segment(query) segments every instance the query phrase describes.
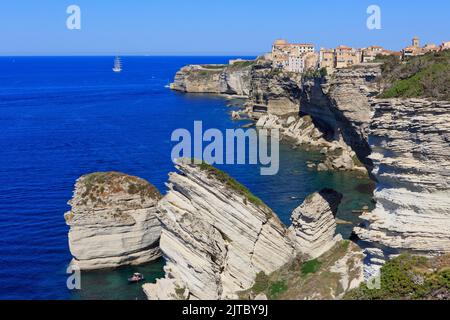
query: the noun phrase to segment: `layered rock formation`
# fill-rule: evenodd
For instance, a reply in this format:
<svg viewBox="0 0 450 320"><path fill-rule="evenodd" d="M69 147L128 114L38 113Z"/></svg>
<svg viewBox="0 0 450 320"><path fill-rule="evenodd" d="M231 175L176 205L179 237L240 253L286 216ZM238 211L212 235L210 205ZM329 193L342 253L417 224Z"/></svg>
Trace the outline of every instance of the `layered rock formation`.
<svg viewBox="0 0 450 320"><path fill-rule="evenodd" d="M272 62L263 60L259 60L252 69L251 73L249 99L248 104L250 107L249 113L255 117L259 117L258 113L253 113L253 107L261 108L265 108L266 112L273 115L284 115L292 113L298 114L300 110L300 103L302 82L302 78L301 74L295 73L291 73L278 69L272 67Z"/></svg>
<svg viewBox="0 0 450 320"><path fill-rule="evenodd" d="M266 114L281 117L286 117L290 115L306 114L312 116L316 128L321 132L320 137L330 143L322 143L328 158L320 167L321 170L352 170L368 172L365 168L371 170L371 161L367 158L370 153L370 148L368 142L368 128L373 111L370 109L369 99L380 92L378 78L381 74L380 64L367 64L339 70L329 76L320 76L312 77L283 71L273 67L272 62L259 58L254 63L226 66L188 66L179 71L172 86L173 89L188 92L200 92L226 94L238 94L248 98L245 113L252 118L258 119ZM299 127L294 128L288 124L287 134L305 142L305 137L311 133L309 129L302 133ZM314 139L309 139L314 145Z"/></svg>
<svg viewBox="0 0 450 320"><path fill-rule="evenodd" d="M180 173L171 173L168 184L169 192L160 202L158 216L162 224L160 246L166 260L165 278L157 280L156 284L144 284L144 291L150 299L235 299L239 297L239 293L252 287L258 273L270 274L286 265L299 255L309 258L318 257L335 245L341 238L335 237L336 224L334 218L341 195L331 190L325 190L310 197L294 214L292 227L288 229L280 222L275 213L245 188L226 174L206 164L198 165L191 164L189 160L179 160L177 167Z"/></svg>
<svg viewBox="0 0 450 320"><path fill-rule="evenodd" d="M320 256L332 248L337 242L342 240L342 236L335 234L336 230L336 222L335 218L338 207L342 199L342 194L330 189L325 189L309 196L303 203L303 204L293 211L292 218L292 226L288 229L294 236L293 238L296 244L297 251L310 258L314 259Z"/></svg>
<svg viewBox="0 0 450 320"><path fill-rule="evenodd" d="M256 128L267 129L280 129L280 135L283 139L287 139L298 146L307 146L321 151L325 156L326 160L318 165L312 165L321 171L334 170L349 171L357 171L363 173L367 172L365 167L359 160L355 152L343 141L342 137L339 137L339 140L327 140L324 133L316 126L310 115L304 116L293 115L282 117L270 114L259 118L256 124Z"/></svg>
<svg viewBox="0 0 450 320"><path fill-rule="evenodd" d="M305 78L303 82L303 90L301 104L301 111L312 116L312 117L321 130L326 133L329 139L337 141L341 141L350 147L357 155L358 159L371 169L371 162L367 161L367 157L370 153L370 147L368 143L368 129L373 112L369 100L379 93L379 89L378 78L381 74L381 69L379 64L367 64L345 69L339 69L332 76L313 78Z"/></svg>
<svg viewBox="0 0 450 320"><path fill-rule="evenodd" d="M372 104L375 112L370 131L370 143L373 150L371 157L375 166L374 174L378 180L378 186L375 196L377 203L376 210L361 216L366 222L364 227L354 229L356 234L372 248L367 249L373 264L381 263L385 259L404 251L428 254L450 252L450 102L434 102L421 99L409 99L403 100L393 99L391 100L375 100Z"/></svg>
<svg viewBox="0 0 450 320"><path fill-rule="evenodd" d="M156 259L161 256L158 245L161 227L156 215L157 209L156 205L161 196L157 189L142 179L115 172L97 173L83 176L77 180L73 197L69 202L72 211L65 213L66 223L70 226L69 237L69 245L73 258L72 263L83 270L113 268L125 265L135 265L145 263Z"/></svg>
<svg viewBox="0 0 450 320"><path fill-rule="evenodd" d="M235 65L191 65L184 67L176 74L174 82L171 85L171 89L189 93L201 93L224 94L243 96L248 96L250 91L251 64L239 64Z"/></svg>
<svg viewBox="0 0 450 320"><path fill-rule="evenodd" d="M230 299L237 298L236 292L250 288L258 272L271 273L287 263L295 254L293 242L286 236L287 230L272 211L240 185L223 173L207 165L198 166L180 162L177 167L180 173L171 173L168 185L169 191L159 205L161 212L159 216L163 224L160 246L167 261L165 268L166 278L158 280L156 284L145 284L144 290L150 299L176 299L181 297L191 299Z"/></svg>

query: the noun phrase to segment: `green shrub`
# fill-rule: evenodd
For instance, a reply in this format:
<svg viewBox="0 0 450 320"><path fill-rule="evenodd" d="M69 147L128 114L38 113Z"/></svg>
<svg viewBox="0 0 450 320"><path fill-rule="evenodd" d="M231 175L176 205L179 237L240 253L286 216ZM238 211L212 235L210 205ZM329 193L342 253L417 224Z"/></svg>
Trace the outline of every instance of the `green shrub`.
<svg viewBox="0 0 450 320"><path fill-rule="evenodd" d="M369 289L365 282L357 289L350 291L345 297L346 299L369 300L389 300L412 299L427 299L434 298L433 293L439 290L450 293L450 271L447 269L429 272L429 263L426 258L404 254L388 262L381 269L380 289Z"/></svg>
<svg viewBox="0 0 450 320"><path fill-rule="evenodd" d="M426 97L446 100L450 100L450 50L446 50L438 53L429 53L423 56L413 57L402 63L388 59L382 66L382 78L383 82L387 83L387 87L383 93L378 97L383 98L403 98Z"/></svg>
<svg viewBox="0 0 450 320"><path fill-rule="evenodd" d="M288 289L287 283L283 280L284 281L278 281L271 284L268 291L268 296L270 299L274 299L281 294L287 291Z"/></svg>

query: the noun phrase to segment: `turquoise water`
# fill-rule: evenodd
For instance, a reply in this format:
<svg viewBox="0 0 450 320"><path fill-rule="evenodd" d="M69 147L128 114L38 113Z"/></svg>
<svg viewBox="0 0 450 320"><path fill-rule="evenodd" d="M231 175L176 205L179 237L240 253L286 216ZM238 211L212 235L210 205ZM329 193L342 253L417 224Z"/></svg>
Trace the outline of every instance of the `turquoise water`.
<svg viewBox="0 0 450 320"><path fill-rule="evenodd" d="M144 299L140 285L128 285L126 279L133 272L142 272L149 282L162 275L162 261L139 267L81 274L81 291L69 291L66 286L67 275L65 271L71 258L67 242L67 229L63 215L69 208L66 202L71 198L75 179L89 172L114 170L141 177L151 182L164 193L168 173L174 169L169 157L174 144L170 141L171 132L178 128L192 129L195 120L202 120L204 128L217 128L221 130L240 127L243 122L233 122L229 116L231 109L223 98L204 95L186 95L170 91L164 87L182 66L193 63L226 63L230 57L123 57L124 71L120 74L112 74L113 57L64 57L14 58L2 57L0 61L0 159L0 299ZM344 173L319 173L306 168L306 161L320 161L322 156L317 153L291 149L288 145L282 145L280 152L280 172L275 176L261 176L257 166L227 166L221 167L246 186L277 212L284 223L288 225L291 212L310 193L329 187L344 193L344 199L339 211L339 218L358 223L357 216L350 211L371 203L369 181ZM344 225L338 227L345 237L349 236L352 226Z"/></svg>

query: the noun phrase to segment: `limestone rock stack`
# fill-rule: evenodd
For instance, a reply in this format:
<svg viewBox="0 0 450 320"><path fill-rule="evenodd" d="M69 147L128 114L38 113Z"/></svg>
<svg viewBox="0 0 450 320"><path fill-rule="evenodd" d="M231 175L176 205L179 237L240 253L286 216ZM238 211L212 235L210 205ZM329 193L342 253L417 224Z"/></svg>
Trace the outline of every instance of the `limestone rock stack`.
<svg viewBox="0 0 450 320"><path fill-rule="evenodd" d="M160 245L166 259L166 278L158 280L156 284L145 284L144 289L149 299L229 299L237 298L237 292L247 289L253 285L256 274L262 271L268 274L283 266L295 256L294 245L287 235L287 230L271 210L239 184L222 172L207 165L193 165L181 160L177 167L180 173L171 173L168 184L169 191L159 204L160 212L159 216L163 226Z"/></svg>
<svg viewBox="0 0 450 320"><path fill-rule="evenodd" d="M329 189L325 189L311 195L304 201L302 205L295 209L292 215L292 224L289 230L293 236L298 251L312 259L319 257L334 246L339 241L343 238L339 235L335 236L336 228L336 222L335 218L338 207L342 199L342 195L334 190Z"/></svg>
<svg viewBox="0 0 450 320"><path fill-rule="evenodd" d="M376 210L361 216L366 222L364 227L355 229L356 234L363 240L374 246L368 250L372 257L374 264L403 251L432 254L450 252L450 103L416 99L374 100L373 106L375 113L370 132L373 152L371 156L375 166L374 174L378 180L378 186L375 196L377 203Z"/></svg>
<svg viewBox="0 0 450 320"><path fill-rule="evenodd" d="M65 214L66 223L70 226L69 237L69 245L73 258L72 263L83 270L91 270L118 267L124 265L135 265L144 263L157 259L161 255L158 245L161 227L156 215L158 202L161 196L157 189L142 179L115 172L97 173L83 176L77 180L73 197L69 202L71 210Z"/></svg>

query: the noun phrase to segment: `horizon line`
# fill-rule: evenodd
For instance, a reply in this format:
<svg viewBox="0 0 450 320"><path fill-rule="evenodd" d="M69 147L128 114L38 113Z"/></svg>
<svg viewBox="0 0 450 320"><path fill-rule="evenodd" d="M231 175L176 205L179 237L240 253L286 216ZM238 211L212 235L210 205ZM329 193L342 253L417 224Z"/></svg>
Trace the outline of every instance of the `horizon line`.
<svg viewBox="0 0 450 320"><path fill-rule="evenodd" d="M79 57L84 56L88 57L99 56L175 56L173 57L180 56L236 56L257 57L262 54L250 53L236 53L232 52L214 53L198 53L194 52L178 53L113 53L107 52L105 53L0 53L0 57L58 57L72 57L70 56Z"/></svg>

